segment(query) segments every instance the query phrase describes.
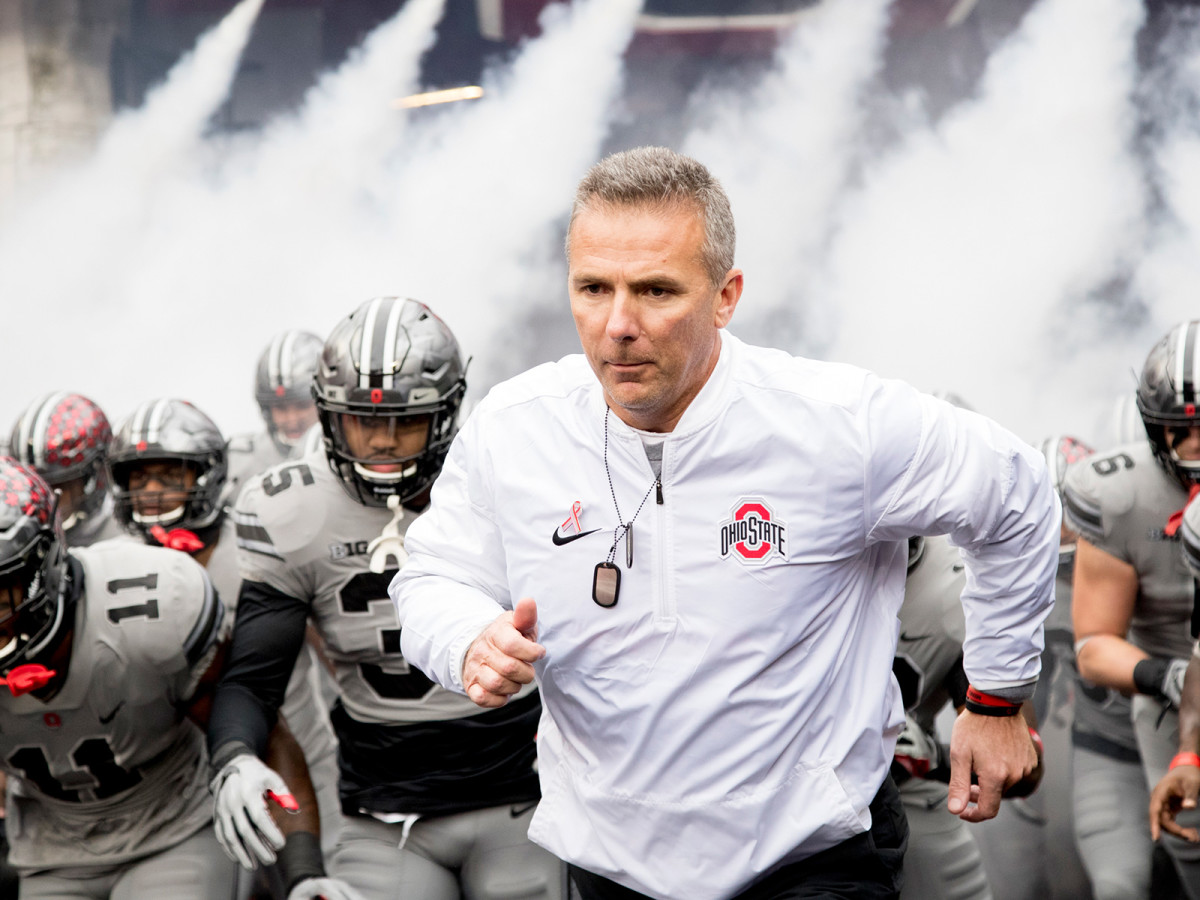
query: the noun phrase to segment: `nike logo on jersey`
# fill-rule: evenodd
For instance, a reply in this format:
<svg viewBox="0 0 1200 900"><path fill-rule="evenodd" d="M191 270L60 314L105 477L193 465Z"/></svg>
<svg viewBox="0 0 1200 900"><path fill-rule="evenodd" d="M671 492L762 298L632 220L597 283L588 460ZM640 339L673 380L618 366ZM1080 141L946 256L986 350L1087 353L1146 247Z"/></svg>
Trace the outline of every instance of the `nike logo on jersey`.
<svg viewBox="0 0 1200 900"><path fill-rule="evenodd" d="M933 636L933 633L915 635L907 634L902 631L899 636L902 641L916 641L925 639Z"/></svg>
<svg viewBox="0 0 1200 900"><path fill-rule="evenodd" d="M595 529L567 536L562 536L560 528L555 530L552 538L553 542L556 546L562 546L574 541L582 538L601 530L602 529Z"/></svg>
<svg viewBox="0 0 1200 900"><path fill-rule="evenodd" d="M524 806L514 806L510 807L510 817L514 819L518 819L526 813L537 806L538 801L534 801Z"/></svg>
<svg viewBox="0 0 1200 900"><path fill-rule="evenodd" d="M960 563L961 564L952 564L952 571L956 573L964 571L965 565Z"/></svg>
<svg viewBox="0 0 1200 900"><path fill-rule="evenodd" d="M111 712L106 715L100 715L99 720L101 724L107 724L111 722L115 716L124 705L124 701L121 701L113 708Z"/></svg>

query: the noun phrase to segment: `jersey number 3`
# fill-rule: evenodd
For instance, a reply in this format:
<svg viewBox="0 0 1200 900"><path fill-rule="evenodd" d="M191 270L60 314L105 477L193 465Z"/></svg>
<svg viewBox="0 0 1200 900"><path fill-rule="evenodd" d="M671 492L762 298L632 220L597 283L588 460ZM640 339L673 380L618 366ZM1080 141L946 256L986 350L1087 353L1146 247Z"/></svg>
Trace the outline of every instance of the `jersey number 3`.
<svg viewBox="0 0 1200 900"><path fill-rule="evenodd" d="M363 679L379 697L386 699L420 699L434 689L434 683L420 670L410 666L406 673L388 673L379 665L360 663L359 670ZM392 604L386 590L397 570L391 569L383 573L361 572L349 580L338 594L341 613L353 615L369 614L371 603ZM400 655L400 628L380 628L378 632L382 651L386 654Z"/></svg>

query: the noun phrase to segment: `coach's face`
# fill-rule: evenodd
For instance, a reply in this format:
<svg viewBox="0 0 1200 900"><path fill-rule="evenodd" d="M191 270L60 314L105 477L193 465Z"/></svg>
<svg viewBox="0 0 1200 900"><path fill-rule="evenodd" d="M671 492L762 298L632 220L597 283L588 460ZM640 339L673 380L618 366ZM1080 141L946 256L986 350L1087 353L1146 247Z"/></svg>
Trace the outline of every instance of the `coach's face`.
<svg viewBox="0 0 1200 900"><path fill-rule="evenodd" d="M610 407L627 424L646 431L671 431L714 369L720 350L719 331L731 318L742 290L742 272L732 268L715 287L705 269L701 253L705 237L702 214L695 207L600 206L582 211L572 224L568 281L572 312L584 351L607 396Z"/></svg>

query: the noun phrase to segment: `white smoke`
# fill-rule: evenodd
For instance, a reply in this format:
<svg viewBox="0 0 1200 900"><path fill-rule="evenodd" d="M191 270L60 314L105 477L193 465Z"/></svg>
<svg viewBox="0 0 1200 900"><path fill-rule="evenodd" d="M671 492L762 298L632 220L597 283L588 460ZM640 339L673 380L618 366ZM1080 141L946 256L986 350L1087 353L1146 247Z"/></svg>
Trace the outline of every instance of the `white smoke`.
<svg viewBox="0 0 1200 900"><path fill-rule="evenodd" d="M1152 343L1180 321L1200 318L1196 287L1200 284L1200 17L1195 10L1180 10L1171 18L1166 50L1153 74L1145 97L1156 122L1160 124L1151 143L1162 208L1156 210L1155 226L1147 254L1136 274L1135 287L1148 312L1142 351L1130 363L1139 367Z"/></svg>
<svg viewBox="0 0 1200 900"><path fill-rule="evenodd" d="M160 219L163 187L188 169L208 121L225 98L263 0L243 0L217 26L200 38L193 52L181 59L140 109L117 115L90 162L64 174L45 193L11 215L0 234L0 291L7 313L6 370L21 375L16 381L27 393L9 389L0 402L0 429L15 420L23 406L50 389L72 389L95 394L98 400L119 394L125 408L158 391L163 371L171 369L171 361L188 357L188 335L176 336L174 348L156 326L172 316L172 296L161 296L148 321L126 318L125 280L134 266L141 237Z"/></svg>
<svg viewBox="0 0 1200 900"><path fill-rule="evenodd" d="M597 157L608 127L610 108L621 86L622 54L631 36L641 0L589 0L570 6L561 3L546 8L541 19L543 34L509 67L491 71L485 80L486 97L477 104L457 110L416 139L398 181L397 200L408 210L390 236L398 259L397 279L442 312L463 345L476 355L476 372L489 376L512 373L537 351L538 317L565 313L565 270L554 242L578 180Z"/></svg>
<svg viewBox="0 0 1200 900"><path fill-rule="evenodd" d="M867 171L862 188L846 208L830 254L823 301L840 321L833 357L906 379L924 389L951 390L1033 442L1048 432L1074 430L1085 436L1125 375L1111 355L1083 351L1102 338L1103 316L1092 315L1085 299L1124 270L1139 247L1143 200L1138 168L1129 151L1135 121L1129 99L1135 84L1134 37L1142 18L1138 0L1044 0L1028 13L1019 30L991 57L977 98L949 112L937 127L909 134L897 149Z"/></svg>
<svg viewBox="0 0 1200 900"><path fill-rule="evenodd" d="M163 333L191 333L201 346L222 347L224 364L211 381L199 384L192 373L181 371L176 390L216 417L230 407L242 413L238 426L255 428L252 404L237 401L251 396L254 360L273 334L289 327L304 327L323 337L341 317L370 296L398 290L380 274L391 252L385 239L387 208L386 164L397 152L410 120L390 107L391 101L416 89L421 57L431 44L445 0L413 0L390 20L380 25L337 70L318 80L295 115L284 115L251 139L209 143L212 171L204 178L181 178L170 186L156 228L147 230L142 264L130 268L125 286L130 306L148 313L162 296L171 296L176 304L165 317Z"/></svg>
<svg viewBox="0 0 1200 900"><path fill-rule="evenodd" d="M731 91L697 101L704 123L685 138L683 150L717 172L730 198L738 229L737 264L747 272L747 294L732 328L746 339L780 341L782 327L789 334L811 337L805 301L811 290L809 282L828 234L834 204L857 157L858 133L863 115L862 92L879 65L891 0L863 0L822 5L802 21L776 51L774 69L747 95Z"/></svg>
<svg viewBox="0 0 1200 900"><path fill-rule="evenodd" d="M229 432L258 427L250 394L254 359L273 333L290 326L322 333L369 296L397 292L426 301L449 322L469 355L474 395L514 369L572 350L559 241L575 182L602 151L622 82L622 56L638 14L638 0L583 0L546 9L542 35L484 76L485 99L438 110L396 111L388 101L419 88L420 61L432 42L445 0L411 0L308 94L300 108L253 135L205 135L206 124L224 97L259 3L245 0L137 110L118 117L93 159L8 220L0 239L0 291L10 311L7 368L22 375L0 399L0 429L35 395L53 388L84 390L118 419L146 396L173 395L193 399ZM1171 218L1147 238L1142 168L1129 150L1135 123L1133 41L1141 16L1139 0L1039 0L1015 34L994 52L977 94L932 124L908 125L889 153L869 158L865 95L881 62L888 6L885 0L829 0L814 9L778 51L774 69L751 91L698 98L678 115L704 119L683 143L724 181L733 201L748 289L733 330L801 352L824 352L930 389L952 390L1031 440L1062 429L1090 438L1099 410L1130 386L1128 372L1174 320L1190 316L1200 210L1196 116L1184 117L1159 145L1158 167ZM1200 65L1191 65L1191 94L1200 98ZM1131 284L1144 308L1124 295Z"/></svg>
<svg viewBox="0 0 1200 900"><path fill-rule="evenodd" d="M378 294L398 293L424 299L451 324L479 373L512 358L497 334L516 334L533 301L560 302L564 287L544 260L576 179L598 154L639 2L596 0L546 10L542 36L486 76L484 100L444 112L397 112L388 101L416 89L421 56L432 43L444 0L412 0L308 94L299 112L270 123L259 136L198 140L206 121L225 95L258 0L247 0L202 41L190 59L208 61L219 44L226 67L183 61L145 106L118 119L95 161L14 221L13 238L0 244L4 296L39 298L20 307L28 319L18 333L46 328L46 304L58 304L70 315L43 341L24 341L7 359L14 369L32 373L28 398L10 390L0 402L0 422L13 420L26 402L53 386L81 390L96 399L116 421L146 397L169 395L192 399L229 433L259 427L251 395L254 360L274 332L299 326L323 335L363 301ZM66 240L50 226L78 207L94 217Z"/></svg>

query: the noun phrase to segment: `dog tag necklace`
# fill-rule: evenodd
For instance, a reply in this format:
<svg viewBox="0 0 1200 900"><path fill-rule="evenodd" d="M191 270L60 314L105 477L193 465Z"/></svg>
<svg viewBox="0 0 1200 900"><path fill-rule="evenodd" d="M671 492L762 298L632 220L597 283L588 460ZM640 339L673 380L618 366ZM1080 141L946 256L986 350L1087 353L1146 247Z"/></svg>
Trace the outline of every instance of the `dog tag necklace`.
<svg viewBox="0 0 1200 900"><path fill-rule="evenodd" d="M651 493L661 483L658 475L647 490L635 512L628 522L623 522L616 496L607 457L609 410L606 406L604 430L604 463L618 522L614 530L614 539L607 556L606 560L596 565L593 578L592 599L601 607L610 608L616 605L619 597L621 574L620 568L614 562L617 548L623 536L625 538L626 560L626 568L631 570L633 559L632 526Z"/></svg>

